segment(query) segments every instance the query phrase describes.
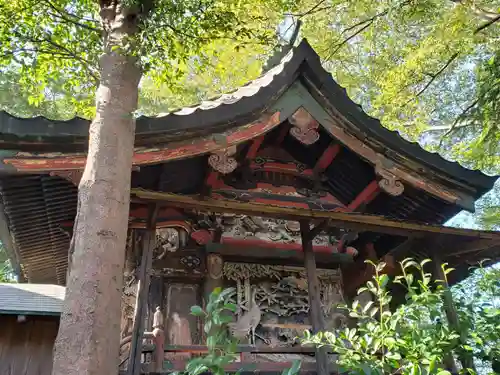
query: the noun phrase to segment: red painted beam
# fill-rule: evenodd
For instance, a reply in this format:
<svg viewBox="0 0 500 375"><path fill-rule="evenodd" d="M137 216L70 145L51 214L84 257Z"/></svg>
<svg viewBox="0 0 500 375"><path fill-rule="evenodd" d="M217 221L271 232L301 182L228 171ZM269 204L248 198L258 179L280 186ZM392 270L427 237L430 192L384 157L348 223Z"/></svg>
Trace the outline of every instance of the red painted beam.
<svg viewBox="0 0 500 375"><path fill-rule="evenodd" d="M224 244L236 246L244 248L249 247L253 248L256 247L275 248L278 250L286 250L303 251L301 243L285 243L270 241L263 240L255 238L247 238L243 239L225 236L222 236L221 243ZM325 253L329 254L337 252L334 246L313 246L313 251L319 253Z"/></svg>
<svg viewBox="0 0 500 375"><path fill-rule="evenodd" d="M362 192L358 194L354 200L346 208L351 211L355 211L361 206L370 202L380 193L380 189L377 181L374 180L364 188Z"/></svg>
<svg viewBox="0 0 500 375"><path fill-rule="evenodd" d="M325 150L318 160L314 168L314 172L318 173L322 172L328 168L328 167L341 150L341 146L339 144L335 143L331 143Z"/></svg>
<svg viewBox="0 0 500 375"><path fill-rule="evenodd" d="M251 160L255 158L259 149L262 144L264 140L264 135L261 135L253 140L251 144L247 153L246 158Z"/></svg>

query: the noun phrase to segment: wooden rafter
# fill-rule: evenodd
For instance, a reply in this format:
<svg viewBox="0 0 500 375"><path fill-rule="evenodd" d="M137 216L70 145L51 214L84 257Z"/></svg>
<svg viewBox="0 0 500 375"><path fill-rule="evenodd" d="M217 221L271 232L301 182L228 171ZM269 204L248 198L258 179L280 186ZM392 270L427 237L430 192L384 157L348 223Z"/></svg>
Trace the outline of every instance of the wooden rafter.
<svg viewBox="0 0 500 375"><path fill-rule="evenodd" d="M337 143L332 142L325 150L321 156L319 158L314 167L314 172L317 173L321 173L326 170L341 150L341 146Z"/></svg>
<svg viewBox="0 0 500 375"><path fill-rule="evenodd" d="M355 198L346 208L351 211L356 211L364 205L369 203L379 194L380 190L377 180L374 180L368 184Z"/></svg>

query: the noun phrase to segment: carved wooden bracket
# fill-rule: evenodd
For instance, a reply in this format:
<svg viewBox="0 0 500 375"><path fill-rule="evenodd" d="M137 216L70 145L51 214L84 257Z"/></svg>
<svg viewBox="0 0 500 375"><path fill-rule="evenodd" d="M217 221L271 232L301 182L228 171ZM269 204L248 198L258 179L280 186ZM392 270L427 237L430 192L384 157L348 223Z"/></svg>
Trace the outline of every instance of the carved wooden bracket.
<svg viewBox="0 0 500 375"><path fill-rule="evenodd" d="M305 145L311 145L318 141L320 136L317 130L319 126L318 122L303 108L299 108L289 119L289 121L293 126L290 130L290 134L299 141Z"/></svg>
<svg viewBox="0 0 500 375"><path fill-rule="evenodd" d="M228 174L232 172L237 168L238 164L236 160L233 156L236 152L236 146L231 146L231 147L217 151L210 155L209 160L209 164L214 170L219 172L223 174Z"/></svg>
<svg viewBox="0 0 500 375"><path fill-rule="evenodd" d="M402 181L393 173L387 169L383 167L381 163L377 163L375 167L375 174L382 178L378 182L379 187L388 194L393 196L397 196L401 195L404 191L404 185Z"/></svg>
<svg viewBox="0 0 500 375"><path fill-rule="evenodd" d="M55 170L57 171L52 171L50 172L50 176L57 176L62 178L72 183L76 186L78 186L80 181L83 174L83 170Z"/></svg>

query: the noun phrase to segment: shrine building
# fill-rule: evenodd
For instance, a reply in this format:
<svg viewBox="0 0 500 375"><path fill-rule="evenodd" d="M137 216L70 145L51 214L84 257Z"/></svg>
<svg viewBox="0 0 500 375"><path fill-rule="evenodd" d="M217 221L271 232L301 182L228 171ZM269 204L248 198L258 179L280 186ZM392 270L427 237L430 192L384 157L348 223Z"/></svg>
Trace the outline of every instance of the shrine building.
<svg viewBox="0 0 500 375"><path fill-rule="evenodd" d="M372 277L372 269L364 260L385 261L389 275L397 275L399 260L409 257L446 262L457 270L448 275L451 284L466 278L472 267L485 258L495 261L500 258L500 233L447 227L442 225L462 210L474 211L474 202L491 189L497 178L443 159L439 154L425 151L418 143L409 142L365 113L322 67L319 57L305 39L255 80L233 92L162 116L138 118L133 159L131 200L122 317L122 340L130 339L136 299L145 306L141 315L134 318L146 321L146 331L150 330L156 306L160 308L165 338L165 353L156 367L163 371L182 370L186 360L203 351L204 335L200 320L189 313L192 305L202 305L214 287L235 287L234 301L239 307L236 320L256 305L261 313L254 343L243 346L240 363L232 364L234 370L250 363L255 371L281 371L297 358L303 360L303 369L325 373L317 362L325 360L311 348L302 348L296 338L305 329L319 330L340 327L345 320L335 306L356 298L356 290ZM77 188L86 161L89 121L79 118L59 122L41 117L21 119L4 112L0 114L0 237L21 282L65 285L68 265L68 251L77 205ZM143 277L142 288L137 289L137 280ZM128 351L122 352L124 369ZM154 241L143 240L153 234Z"/></svg>

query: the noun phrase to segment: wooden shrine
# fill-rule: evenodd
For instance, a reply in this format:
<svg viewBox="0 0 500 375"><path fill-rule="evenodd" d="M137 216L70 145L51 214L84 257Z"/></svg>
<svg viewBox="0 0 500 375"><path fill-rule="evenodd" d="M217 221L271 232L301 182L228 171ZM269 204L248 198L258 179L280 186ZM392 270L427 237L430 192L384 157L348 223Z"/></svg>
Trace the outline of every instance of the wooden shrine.
<svg viewBox="0 0 500 375"><path fill-rule="evenodd" d="M232 367L277 372L298 357L306 370L328 373L328 354L301 347L296 338L306 329L336 329L348 321L335 306L356 297L356 289L372 276L363 260L386 261L389 275L398 273L397 260L410 256L419 259L430 257L457 268L450 278L452 284L467 276L470 266L485 258L498 259L500 254L500 233L443 227L443 223L463 209L473 211L475 201L491 188L496 178L464 168L401 138L398 133L386 129L354 102L322 67L318 56L304 40L260 77L230 94L159 117L138 118L132 172L132 187L122 317L123 358L126 365L130 349L134 354L141 337L160 337L166 353L158 365L164 372L182 368L184 362L203 351L204 337L199 319L189 314L190 306L203 303L215 287L235 287L234 301L238 306L235 323L248 312L258 310L259 319L252 344L248 340L248 331L237 325L234 330L243 329L241 361ZM63 122L43 118L19 119L0 112L1 178L0 236L22 281L65 284L69 245L77 203L77 187L85 163L89 121L77 118ZM141 330L152 331L139 337Z"/></svg>

